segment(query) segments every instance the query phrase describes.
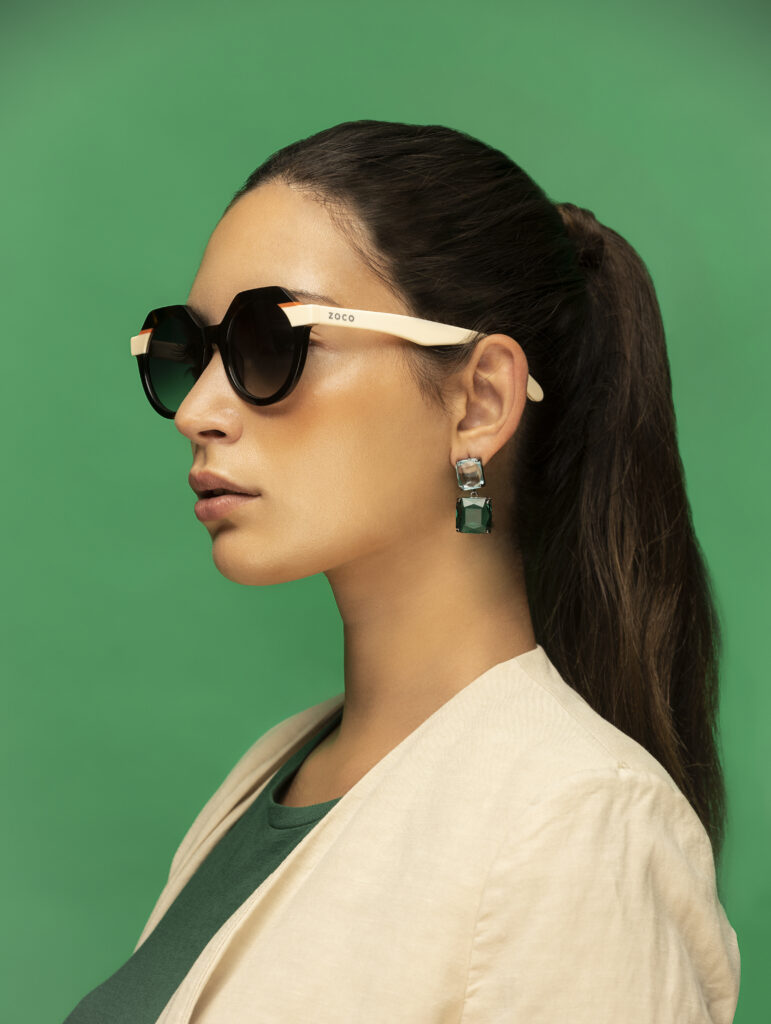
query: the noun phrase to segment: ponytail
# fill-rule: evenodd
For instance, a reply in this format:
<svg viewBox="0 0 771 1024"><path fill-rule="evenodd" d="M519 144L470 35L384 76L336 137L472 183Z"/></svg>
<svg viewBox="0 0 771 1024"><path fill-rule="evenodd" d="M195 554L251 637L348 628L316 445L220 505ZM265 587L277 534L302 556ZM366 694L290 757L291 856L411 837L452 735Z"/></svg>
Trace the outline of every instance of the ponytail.
<svg viewBox="0 0 771 1024"><path fill-rule="evenodd" d="M519 524L534 631L560 673L603 716L639 742L662 763L692 805L709 834L717 864L724 838L725 788L716 742L720 630L709 575L693 526L677 439L664 328L651 277L639 255L617 232L599 223L591 212L569 203L556 204L585 279L585 303L576 321L575 357L561 360L562 370L542 385L554 400L552 414L530 424L518 467Z"/></svg>

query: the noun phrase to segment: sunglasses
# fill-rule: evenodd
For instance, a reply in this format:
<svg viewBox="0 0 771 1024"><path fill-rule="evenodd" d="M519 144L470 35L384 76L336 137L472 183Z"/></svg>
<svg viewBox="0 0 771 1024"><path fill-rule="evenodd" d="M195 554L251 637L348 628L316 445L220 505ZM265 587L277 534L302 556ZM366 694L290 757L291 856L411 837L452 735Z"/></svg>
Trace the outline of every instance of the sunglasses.
<svg viewBox="0 0 771 1024"><path fill-rule="evenodd" d="M219 348L228 379L239 397L257 406L273 404L290 394L299 381L306 359L312 326L333 323L337 327L374 330L425 346L458 345L478 338L478 332L405 315L297 302L281 287L270 286L242 291L234 297L220 325L203 325L187 305L174 305L153 309L146 317L141 331L130 340L132 356L137 358L141 382L150 404L161 416L172 418L212 357L214 344ZM535 402L543 399L542 387L528 374L527 397Z"/></svg>

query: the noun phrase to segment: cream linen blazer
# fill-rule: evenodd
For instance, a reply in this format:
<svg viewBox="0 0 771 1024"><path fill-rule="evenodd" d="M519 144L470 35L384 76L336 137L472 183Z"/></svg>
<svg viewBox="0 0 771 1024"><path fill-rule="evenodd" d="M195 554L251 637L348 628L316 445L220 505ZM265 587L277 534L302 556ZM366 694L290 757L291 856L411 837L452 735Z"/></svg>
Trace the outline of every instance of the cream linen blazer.
<svg viewBox="0 0 771 1024"><path fill-rule="evenodd" d="M617 1024L728 1024L733 1020L741 977L737 938L718 899L712 848L700 820L662 765L639 744L599 715L563 680L540 645L490 668L445 703L365 774L317 824L212 937L158 1018L159 1024ZM341 693L279 722L250 747L201 810L173 857L168 880L136 945L141 945L206 855L253 801L280 766L342 705Z"/></svg>

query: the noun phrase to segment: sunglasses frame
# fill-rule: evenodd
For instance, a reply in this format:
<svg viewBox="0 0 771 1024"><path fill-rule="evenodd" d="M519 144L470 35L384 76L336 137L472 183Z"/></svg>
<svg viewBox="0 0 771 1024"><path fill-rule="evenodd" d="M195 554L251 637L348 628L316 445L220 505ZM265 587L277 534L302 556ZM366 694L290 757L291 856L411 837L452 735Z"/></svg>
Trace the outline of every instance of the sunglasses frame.
<svg viewBox="0 0 771 1024"><path fill-rule="evenodd" d="M145 324L153 314L182 310L201 333L203 344L203 366L207 365L213 354L213 344L220 349L228 378L235 391L248 402L259 406L273 404L290 393L299 381L307 355L311 326L333 324L337 327L371 330L392 335L423 346L459 345L482 337L480 333L455 326L406 315L298 302L279 286L268 286L240 291L233 299L221 322L215 325L204 325L187 305L159 307L151 311L145 319ZM291 327L309 327L300 337L287 379L273 395L267 398L256 398L242 387L233 370L228 339L230 326L235 315L245 303L251 302L256 292L274 302L285 314ZM150 383L148 350L153 327L146 327L130 339L130 354L136 357L145 394L153 407L161 415L172 420L177 413L169 411L157 398ZM544 391L529 373L527 383L527 398L536 402L543 401Z"/></svg>

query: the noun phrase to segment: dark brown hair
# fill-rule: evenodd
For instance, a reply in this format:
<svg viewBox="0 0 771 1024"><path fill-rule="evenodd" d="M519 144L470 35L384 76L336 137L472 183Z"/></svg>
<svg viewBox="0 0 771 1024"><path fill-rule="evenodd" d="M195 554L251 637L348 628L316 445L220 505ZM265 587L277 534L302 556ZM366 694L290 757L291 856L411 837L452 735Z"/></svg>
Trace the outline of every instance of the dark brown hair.
<svg viewBox="0 0 771 1024"><path fill-rule="evenodd" d="M512 484L517 505L509 529L522 555L534 633L563 678L599 713L646 748L664 766L697 813L710 838L717 866L724 837L725 791L717 734L720 629L709 576L693 526L678 444L664 328L651 277L641 257L620 234L597 221L592 212L569 203L556 203L507 155L464 133L442 126L361 120L339 124L278 150L251 174L229 205L260 184L277 179L304 190L328 208L363 259L416 316L517 339L546 398L540 403L527 402L517 432ZM443 408L442 382L468 359L476 342L441 348L404 347L420 392Z"/></svg>

